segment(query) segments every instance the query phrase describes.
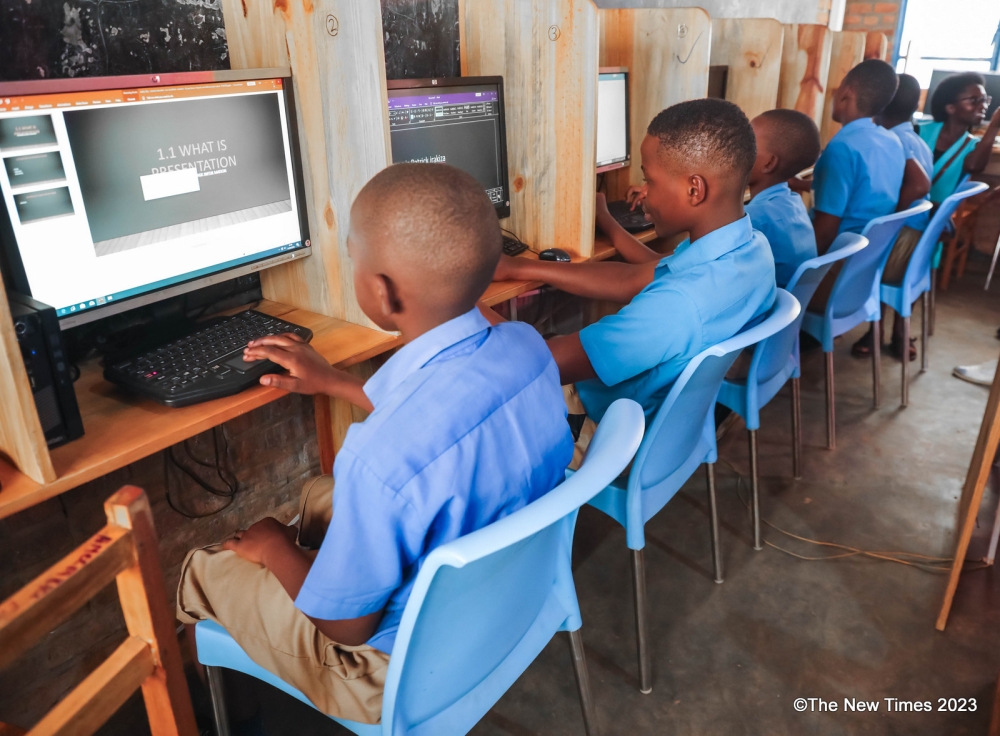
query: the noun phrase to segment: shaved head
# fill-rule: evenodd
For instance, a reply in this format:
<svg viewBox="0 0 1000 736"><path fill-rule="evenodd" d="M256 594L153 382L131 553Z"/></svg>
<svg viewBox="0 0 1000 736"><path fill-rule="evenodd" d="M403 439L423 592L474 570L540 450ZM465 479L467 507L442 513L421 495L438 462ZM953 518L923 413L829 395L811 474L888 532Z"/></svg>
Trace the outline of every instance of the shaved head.
<svg viewBox="0 0 1000 736"><path fill-rule="evenodd" d="M435 310L460 314L471 309L490 283L502 250L502 236L496 212L482 185L473 177L461 170L445 164L402 163L388 167L374 176L357 195L351 210L351 238L363 250L367 268L390 278L413 300Z"/></svg>
<svg viewBox="0 0 1000 736"><path fill-rule="evenodd" d="M758 140L758 146L778 156L779 162L776 174L783 179L788 179L816 163L819 156L821 147L819 131L812 118L800 112L789 109L774 109L763 113L755 118L753 123L758 133L765 140Z"/></svg>

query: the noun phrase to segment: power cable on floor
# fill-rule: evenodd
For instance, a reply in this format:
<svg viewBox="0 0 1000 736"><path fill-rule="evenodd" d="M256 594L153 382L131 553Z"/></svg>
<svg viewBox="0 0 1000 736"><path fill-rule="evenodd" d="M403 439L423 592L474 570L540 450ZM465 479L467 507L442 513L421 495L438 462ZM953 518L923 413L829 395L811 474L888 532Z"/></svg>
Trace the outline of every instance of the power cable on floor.
<svg viewBox="0 0 1000 736"><path fill-rule="evenodd" d="M809 556L800 554L779 546L764 539L764 544L794 558L806 561L826 561L859 557L880 560L915 567L927 572L946 573L950 571L954 557L937 557L902 551L878 551L866 550L837 543L812 539L789 532L761 517L761 522L775 531L792 539L813 545L840 550L840 553L822 556ZM718 460L733 472L737 478L735 489L737 496L749 513L750 504L740 491L741 486L748 488L744 476L728 461ZM991 566L987 564L980 564L976 566L964 567L964 571L982 570Z"/></svg>

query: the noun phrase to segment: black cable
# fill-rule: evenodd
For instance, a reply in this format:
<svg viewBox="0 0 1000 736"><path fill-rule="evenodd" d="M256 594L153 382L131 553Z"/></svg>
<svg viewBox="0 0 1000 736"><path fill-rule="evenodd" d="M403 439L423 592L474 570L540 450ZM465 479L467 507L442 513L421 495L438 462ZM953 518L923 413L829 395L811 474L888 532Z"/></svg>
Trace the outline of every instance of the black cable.
<svg viewBox="0 0 1000 736"><path fill-rule="evenodd" d="M168 448L165 453L164 472L165 493L167 502L171 509L187 518L196 519L213 515L229 507L239 490L238 480L231 469L223 467L223 459L219 447L218 431L222 431L226 457L228 457L228 443L224 428L212 428L214 456L214 464L198 459L192 452L187 439L180 443L189 459L198 466L214 470L219 479L225 487L225 491L215 488L179 460L174 451L176 446ZM174 466L201 488L212 495L227 499L226 503L219 508L204 514L192 514L182 509L174 500L170 491L169 465Z"/></svg>
<svg viewBox="0 0 1000 736"><path fill-rule="evenodd" d="M504 228L501 228L502 233L504 233L508 235L515 240L518 244L526 245L515 233Z"/></svg>

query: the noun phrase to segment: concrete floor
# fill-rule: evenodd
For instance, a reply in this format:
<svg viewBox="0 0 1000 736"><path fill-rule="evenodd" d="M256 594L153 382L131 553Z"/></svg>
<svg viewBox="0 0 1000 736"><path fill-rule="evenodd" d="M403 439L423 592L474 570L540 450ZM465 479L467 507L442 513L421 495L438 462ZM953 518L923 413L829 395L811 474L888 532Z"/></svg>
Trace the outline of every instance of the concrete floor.
<svg viewBox="0 0 1000 736"><path fill-rule="evenodd" d="M771 547L753 552L747 515L736 494L737 474L748 474L747 434L739 424L720 443L717 471L726 580L721 586L712 582L704 472L699 472L647 527L647 569L654 676L654 693L641 696L637 687L630 570L623 529L589 507L581 513L576 539L576 582L584 620L583 634L603 734L985 734L1000 666L1000 586L992 569L965 574L945 633L933 628L945 587L944 575L871 559L802 562ZM803 355L803 480L791 479L788 389L764 409L760 437L762 509L766 521L798 535L873 550L900 550L945 558L953 553L957 501L985 407L987 390L950 377L951 367L997 357L1000 301L981 290L982 275L971 273L939 299L937 334L930 340L930 371L912 376L910 408L899 410L899 362L887 354L883 360L883 406L872 411L870 362L851 358L848 349L861 330L838 341L836 352L838 449L825 450L823 355L819 350ZM583 734L567 640L560 634L473 732L479 736ZM343 730L282 694L257 685L269 734L337 734ZM989 490L969 558L982 557L998 498ZM829 555L831 550L796 541L765 527L766 542L809 556ZM837 702L838 712L795 712L792 701L801 697ZM934 712L886 712L886 698L931 702ZM938 698L975 698L975 713L937 712ZM844 713L844 697L880 702L876 713Z"/></svg>

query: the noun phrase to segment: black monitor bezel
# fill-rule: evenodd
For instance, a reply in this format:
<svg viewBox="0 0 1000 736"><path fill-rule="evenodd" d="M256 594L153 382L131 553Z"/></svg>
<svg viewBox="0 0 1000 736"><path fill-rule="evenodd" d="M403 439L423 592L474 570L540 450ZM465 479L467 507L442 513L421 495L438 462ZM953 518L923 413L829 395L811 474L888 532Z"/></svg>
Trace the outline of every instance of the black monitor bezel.
<svg viewBox="0 0 1000 736"><path fill-rule="evenodd" d="M609 171L630 166L631 160L631 121L630 88L630 75L627 67L600 67L598 71L598 81L597 94L599 95L600 76L606 74L625 74L625 102L626 122L625 126L626 136L626 156L623 160L597 167L595 171L599 174ZM595 124L595 166L596 164L596 137L597 133ZM595 118L596 116L596 98L595 100Z"/></svg>
<svg viewBox="0 0 1000 736"><path fill-rule="evenodd" d="M985 82L984 86L988 94L993 98L983 122L984 126L989 120L1000 105L1000 72L969 70L951 70L934 68L922 110L925 115L932 115L932 97L941 81L951 75L971 72L982 75Z"/></svg>
<svg viewBox="0 0 1000 736"><path fill-rule="evenodd" d="M296 111L293 79L289 67L255 69L57 79L10 82L0 82L0 97L8 97L111 90L274 79L281 79L286 111L294 186L299 207L299 228L304 248L288 252L292 256L275 255L168 285L81 312L59 317L62 330L134 309L223 281L278 265L292 258L297 259L311 254L308 214L309 205L306 194ZM31 292L6 207L0 206L0 268L6 288L31 296Z"/></svg>
<svg viewBox="0 0 1000 736"><path fill-rule="evenodd" d="M496 85L498 91L499 115L501 130L500 142L501 148L501 175L504 192L507 194L505 202L493 205L499 219L509 218L510 214L510 204L511 192L509 178L509 166L507 148L505 102L503 76L483 76L481 77L461 77L387 80L387 90L423 88L437 89L447 87L483 85Z"/></svg>

